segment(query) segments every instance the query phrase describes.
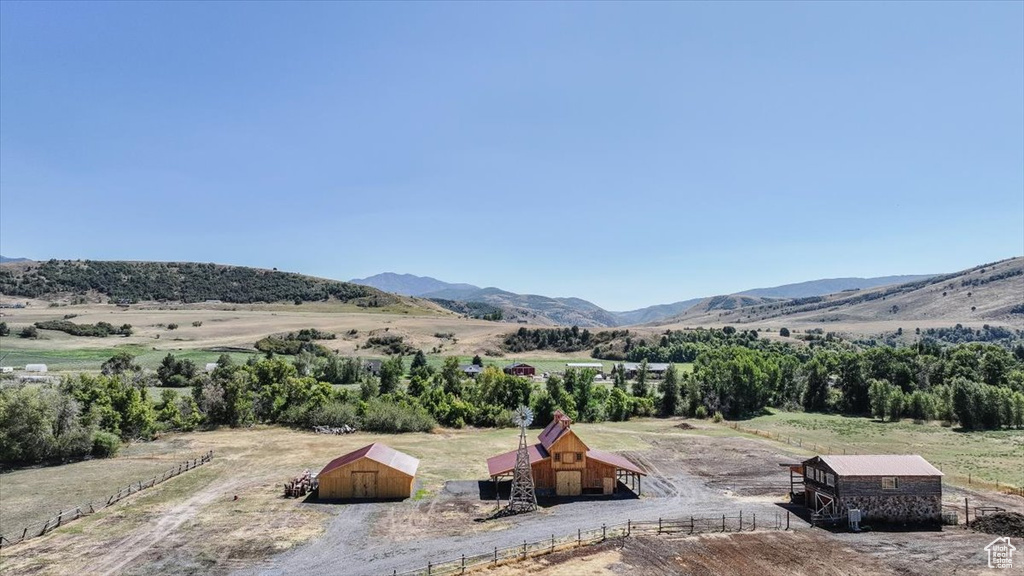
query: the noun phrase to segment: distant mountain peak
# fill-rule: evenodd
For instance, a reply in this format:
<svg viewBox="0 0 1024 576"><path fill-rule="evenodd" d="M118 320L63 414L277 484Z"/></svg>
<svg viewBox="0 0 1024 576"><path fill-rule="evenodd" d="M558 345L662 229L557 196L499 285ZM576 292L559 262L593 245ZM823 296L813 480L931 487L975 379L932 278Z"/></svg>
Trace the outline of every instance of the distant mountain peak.
<svg viewBox="0 0 1024 576"><path fill-rule="evenodd" d="M0 263L15 262L22 262L29 261L29 258L17 258L7 257L0 254Z"/></svg>
<svg viewBox="0 0 1024 576"><path fill-rule="evenodd" d="M477 286L461 283L449 283L431 277L385 272L361 279L352 279L351 283L373 287L388 292L409 296L421 296L444 291L456 291L467 292L481 290Z"/></svg>

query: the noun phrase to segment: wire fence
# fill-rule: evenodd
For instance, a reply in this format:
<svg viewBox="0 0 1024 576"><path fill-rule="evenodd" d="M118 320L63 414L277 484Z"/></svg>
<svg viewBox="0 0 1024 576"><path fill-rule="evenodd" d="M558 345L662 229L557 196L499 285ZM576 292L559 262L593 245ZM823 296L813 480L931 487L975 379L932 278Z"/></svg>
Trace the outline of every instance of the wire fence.
<svg viewBox="0 0 1024 576"><path fill-rule="evenodd" d="M61 526L115 504L130 495L152 487L176 476L199 467L212 460L214 451L210 451L198 458L187 460L148 480L139 481L118 489L118 493L110 495L107 499L83 504L72 509L62 510L55 516L41 524L37 524L26 527L19 533L0 535L0 549L43 535Z"/></svg>
<svg viewBox="0 0 1024 576"><path fill-rule="evenodd" d="M792 446L800 447L816 453L829 455L836 454L868 454L868 453L837 444L822 444L814 442L806 442L801 438L774 432L742 426L734 422L726 425L735 430L786 443ZM1024 497L1024 487L980 478L971 473L965 474L942 471L944 475L944 481Z"/></svg>
<svg viewBox="0 0 1024 576"><path fill-rule="evenodd" d="M557 552L601 543L614 539L621 539L638 535L662 535L667 534L686 535L763 530L790 530L790 513L779 511L766 517L762 514L760 520L756 513L748 514L739 511L732 514L696 515L679 518L638 521L629 520L625 523L613 524L603 524L600 528L579 529L573 534L560 536L553 535L548 538L502 548L496 547L490 551L429 563L424 567L402 572L392 571L389 576L436 576L456 574L463 574L468 570L485 566L496 566L520 561Z"/></svg>

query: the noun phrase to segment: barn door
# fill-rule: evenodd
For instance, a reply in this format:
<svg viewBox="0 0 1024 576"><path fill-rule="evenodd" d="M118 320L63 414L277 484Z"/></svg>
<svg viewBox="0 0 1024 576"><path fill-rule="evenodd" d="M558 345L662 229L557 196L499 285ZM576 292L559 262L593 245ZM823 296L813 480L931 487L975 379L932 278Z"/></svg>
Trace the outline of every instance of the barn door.
<svg viewBox="0 0 1024 576"><path fill-rule="evenodd" d="M560 496L577 496L582 494L582 472L577 470L575 471L558 471L556 474L556 494Z"/></svg>
<svg viewBox="0 0 1024 576"><path fill-rule="evenodd" d="M352 472L352 497L362 499L377 497L377 472Z"/></svg>

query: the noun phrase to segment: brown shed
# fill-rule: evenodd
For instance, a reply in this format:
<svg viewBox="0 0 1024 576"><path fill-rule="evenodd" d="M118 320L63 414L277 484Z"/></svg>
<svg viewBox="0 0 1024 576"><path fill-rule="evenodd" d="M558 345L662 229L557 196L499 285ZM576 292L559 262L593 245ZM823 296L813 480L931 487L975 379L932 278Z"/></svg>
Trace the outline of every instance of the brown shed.
<svg viewBox="0 0 1024 576"><path fill-rule="evenodd" d="M419 460L380 443L375 443L335 459L325 466L317 476L318 486L318 496L323 499L403 499L411 496Z"/></svg>
<svg viewBox="0 0 1024 576"><path fill-rule="evenodd" d="M532 473L537 495L577 496L585 493L610 495L615 493L620 481L639 494L641 476L646 475L640 468L622 456L589 448L570 428L572 420L560 411L556 411L553 420L539 435L539 443L528 447ZM490 477L496 482L511 475L516 462L516 450L487 459Z"/></svg>

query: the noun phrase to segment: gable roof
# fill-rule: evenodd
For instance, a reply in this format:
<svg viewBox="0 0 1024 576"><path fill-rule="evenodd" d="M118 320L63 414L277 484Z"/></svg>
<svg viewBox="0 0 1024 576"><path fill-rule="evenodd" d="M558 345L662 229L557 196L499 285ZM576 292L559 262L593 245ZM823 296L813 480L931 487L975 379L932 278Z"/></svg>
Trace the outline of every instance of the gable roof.
<svg viewBox="0 0 1024 576"><path fill-rule="evenodd" d="M648 363L648 370L656 372L666 371L670 365L669 363L655 363L651 362L653 363ZM626 370L639 370L642 363L627 362L622 364Z"/></svg>
<svg viewBox="0 0 1024 576"><path fill-rule="evenodd" d="M419 460L413 457L380 443L374 443L334 459L323 468L317 476L321 476L331 471L363 458L367 458L394 469L409 476L414 477L418 468Z"/></svg>
<svg viewBox="0 0 1024 576"><path fill-rule="evenodd" d="M532 368L534 367L530 365L525 363L519 362L515 362L505 367L505 369L510 369L518 367L525 367Z"/></svg>
<svg viewBox="0 0 1024 576"><path fill-rule="evenodd" d="M944 474L919 455L828 455L815 457L829 467L839 476L942 476ZM814 458L805 462L810 463Z"/></svg>
<svg viewBox="0 0 1024 576"><path fill-rule="evenodd" d="M586 454L588 458L613 466L620 469L624 469L633 472L646 476L646 473L633 463L624 457L618 454L601 451L599 450L589 449Z"/></svg>
<svg viewBox="0 0 1024 576"><path fill-rule="evenodd" d="M518 450L513 450L502 454L488 458L487 462L489 475L493 477L510 472L515 468L517 454ZM546 449L540 444L535 444L528 447L529 460L531 465L542 460L546 459L549 455Z"/></svg>

